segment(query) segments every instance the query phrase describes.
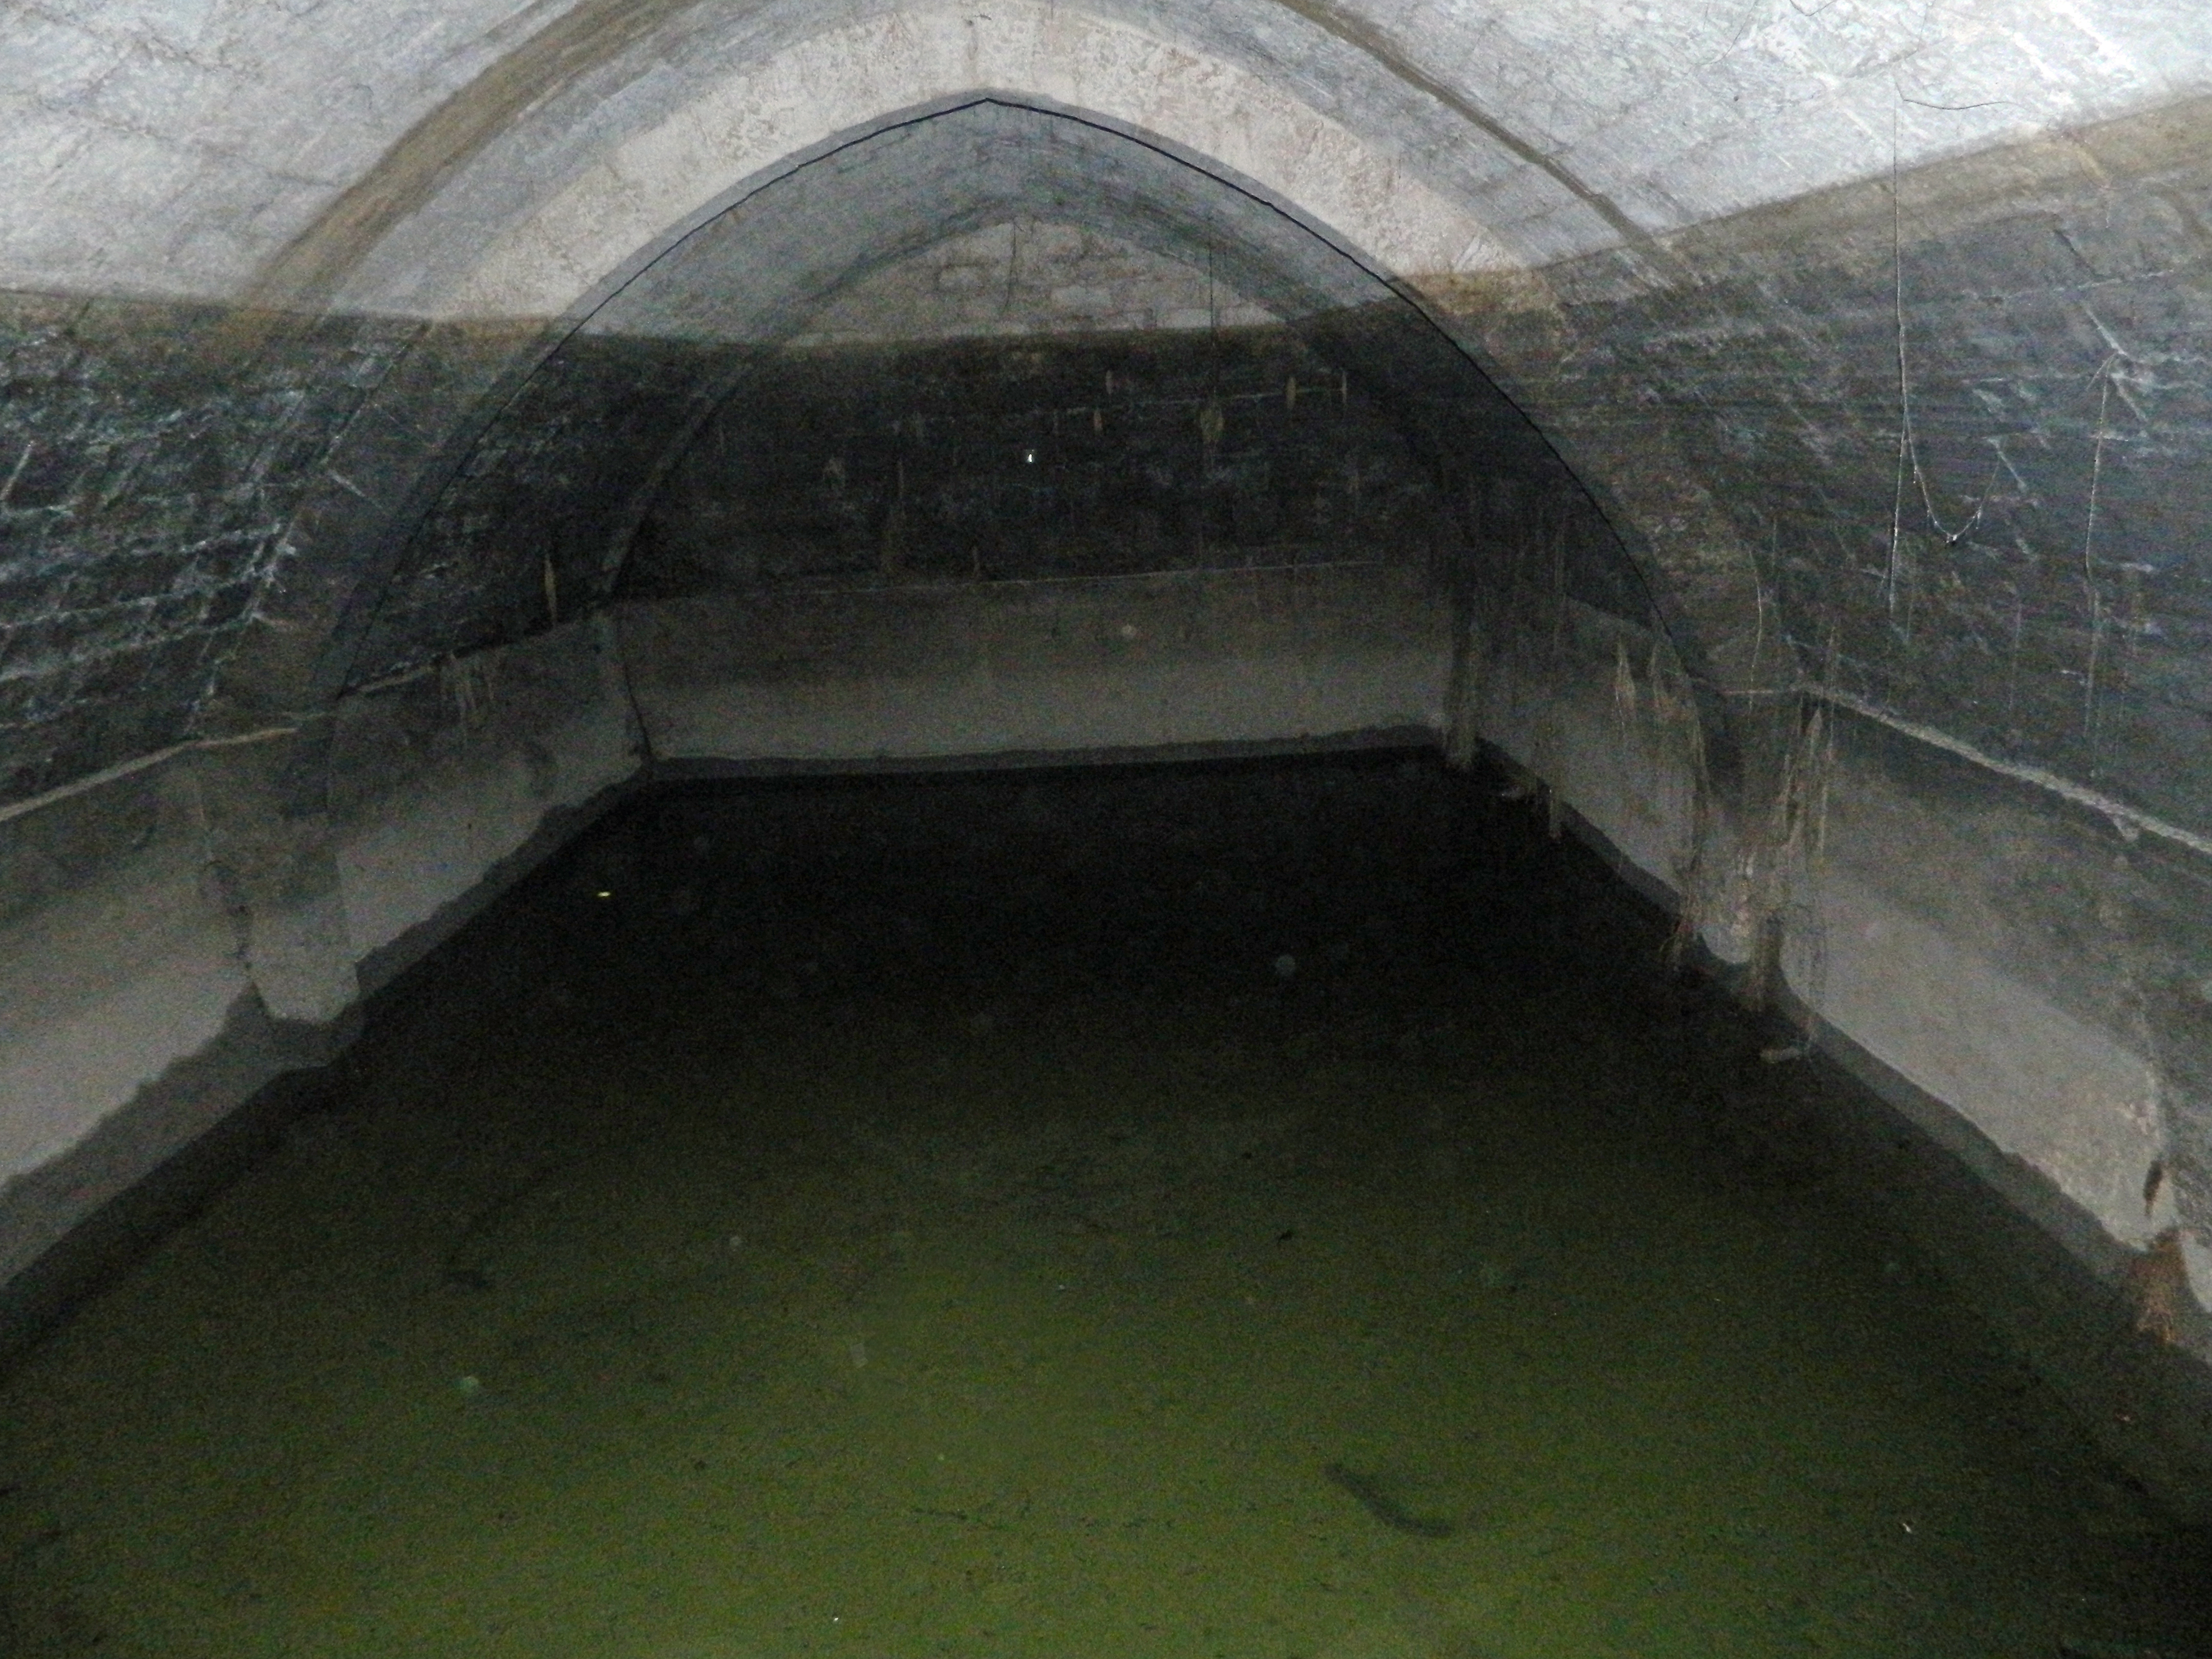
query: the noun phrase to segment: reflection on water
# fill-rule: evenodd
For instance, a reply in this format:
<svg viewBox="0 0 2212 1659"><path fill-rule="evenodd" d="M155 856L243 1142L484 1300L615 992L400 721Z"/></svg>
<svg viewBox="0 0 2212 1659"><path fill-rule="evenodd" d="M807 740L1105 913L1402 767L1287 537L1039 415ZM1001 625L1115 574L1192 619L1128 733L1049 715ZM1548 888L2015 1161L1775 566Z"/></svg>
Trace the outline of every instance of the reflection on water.
<svg viewBox="0 0 2212 1659"><path fill-rule="evenodd" d="M1586 1659L1590 1656L2121 1654L2201 1638L2179 1534L2087 1449L2042 1388L1991 1347L1917 1256L1854 1209L1807 1102L1824 1084L1707 993L1659 973L1660 921L1476 783L1393 757L1242 769L702 789L638 804L590 836L396 994L279 1150L33 1355L0 1392L0 1547L9 1654L769 1659L777 1655Z"/></svg>

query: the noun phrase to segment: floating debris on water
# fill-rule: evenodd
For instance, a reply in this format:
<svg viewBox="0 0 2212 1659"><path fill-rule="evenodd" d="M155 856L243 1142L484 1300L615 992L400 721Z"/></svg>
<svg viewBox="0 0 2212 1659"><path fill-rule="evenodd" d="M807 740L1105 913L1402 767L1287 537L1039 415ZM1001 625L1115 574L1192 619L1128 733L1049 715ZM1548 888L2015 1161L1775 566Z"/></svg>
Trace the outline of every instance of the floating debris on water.
<svg viewBox="0 0 2212 1659"><path fill-rule="evenodd" d="M1357 1471L1340 1462L1332 1462L1323 1467L1323 1475L1358 1501L1373 1517L1395 1530L1426 1539L1444 1539L1457 1530L1457 1522L1448 1517L1414 1514L1401 1504L1382 1478Z"/></svg>

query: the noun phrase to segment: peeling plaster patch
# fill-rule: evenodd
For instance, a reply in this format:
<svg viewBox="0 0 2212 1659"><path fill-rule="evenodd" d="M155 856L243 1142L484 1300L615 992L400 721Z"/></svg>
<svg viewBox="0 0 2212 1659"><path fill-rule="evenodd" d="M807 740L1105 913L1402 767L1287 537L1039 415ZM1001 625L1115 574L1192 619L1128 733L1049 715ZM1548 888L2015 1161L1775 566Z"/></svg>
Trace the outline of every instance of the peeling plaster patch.
<svg viewBox="0 0 2212 1659"><path fill-rule="evenodd" d="M1809 1006L1892 1069L1956 1109L1999 1147L2045 1175L2120 1241L2140 1248L2153 1233L2142 1198L2142 1171L2161 1152L2155 1074L2145 1060L1868 886L1839 871L1825 880L1819 902L1824 954L1816 975L1802 966L1793 976Z"/></svg>

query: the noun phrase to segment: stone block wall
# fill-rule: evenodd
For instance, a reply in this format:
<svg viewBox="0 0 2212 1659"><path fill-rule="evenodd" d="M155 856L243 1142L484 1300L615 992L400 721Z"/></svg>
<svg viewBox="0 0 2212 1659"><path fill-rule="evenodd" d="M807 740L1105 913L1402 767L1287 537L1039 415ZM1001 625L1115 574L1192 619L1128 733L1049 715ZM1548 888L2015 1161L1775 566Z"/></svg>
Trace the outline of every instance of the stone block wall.
<svg viewBox="0 0 2212 1659"><path fill-rule="evenodd" d="M0 294L0 800L21 799L189 738L210 684L287 551L286 535L305 492L356 410L419 331L418 325L361 318L308 324L242 313L234 307Z"/></svg>

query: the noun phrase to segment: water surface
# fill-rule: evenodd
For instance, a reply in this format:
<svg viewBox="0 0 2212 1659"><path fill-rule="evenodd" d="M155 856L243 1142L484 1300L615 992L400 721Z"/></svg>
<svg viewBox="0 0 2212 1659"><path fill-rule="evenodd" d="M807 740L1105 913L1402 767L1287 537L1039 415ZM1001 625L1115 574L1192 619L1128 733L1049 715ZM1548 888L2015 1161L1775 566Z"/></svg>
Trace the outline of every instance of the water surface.
<svg viewBox="0 0 2212 1659"><path fill-rule="evenodd" d="M2177 1645L2204 1634L2185 1575L2189 1547L1947 1294L1939 1273L1856 1206L1812 1111L1807 1068L1760 1061L1771 1036L1658 963L1664 927L1583 853L1429 763L1391 758L1236 769L700 789L629 808L381 1001L368 1035L274 1152L40 1347L0 1389L0 1557L9 1654L290 1659L773 1659L796 1655L1319 1659L2055 1654L2062 1640Z"/></svg>

